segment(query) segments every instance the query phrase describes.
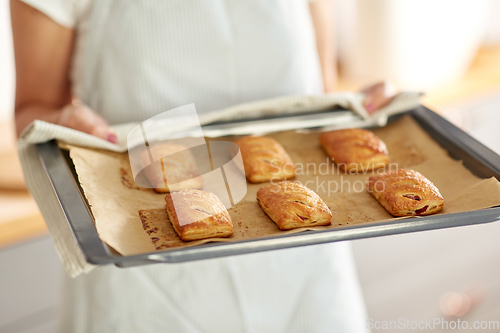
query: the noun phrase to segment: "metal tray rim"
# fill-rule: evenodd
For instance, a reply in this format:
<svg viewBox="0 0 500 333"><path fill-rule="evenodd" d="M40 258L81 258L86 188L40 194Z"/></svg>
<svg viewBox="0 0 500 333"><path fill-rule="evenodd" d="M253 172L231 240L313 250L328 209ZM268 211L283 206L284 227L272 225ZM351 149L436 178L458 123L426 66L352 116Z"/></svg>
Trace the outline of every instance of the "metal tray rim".
<svg viewBox="0 0 500 333"><path fill-rule="evenodd" d="M116 255L99 239L89 207L71 170L54 140L38 145L37 151L76 241L89 263L99 265L113 263L121 268L151 263L174 263L220 257L331 242L383 236L493 222L500 220L500 206L476 211L460 213L434 215L414 218L338 227L334 229L307 231L298 233L252 239L231 243L211 243L190 247L126 256ZM476 172L486 172L500 180L500 157L489 149L443 118L425 107L421 107L407 112L422 125L426 125L434 134L442 137L441 145L448 143L474 158L480 167Z"/></svg>

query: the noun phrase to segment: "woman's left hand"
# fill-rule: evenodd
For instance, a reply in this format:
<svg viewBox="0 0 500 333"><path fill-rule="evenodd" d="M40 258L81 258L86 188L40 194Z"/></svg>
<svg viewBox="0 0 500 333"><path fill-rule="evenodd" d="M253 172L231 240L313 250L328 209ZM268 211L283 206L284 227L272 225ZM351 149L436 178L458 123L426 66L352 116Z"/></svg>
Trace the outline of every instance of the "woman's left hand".
<svg viewBox="0 0 500 333"><path fill-rule="evenodd" d="M383 81L370 86L360 91L365 94L365 99L363 105L368 113L371 114L390 103L390 102L397 92L397 90L391 82L387 81Z"/></svg>

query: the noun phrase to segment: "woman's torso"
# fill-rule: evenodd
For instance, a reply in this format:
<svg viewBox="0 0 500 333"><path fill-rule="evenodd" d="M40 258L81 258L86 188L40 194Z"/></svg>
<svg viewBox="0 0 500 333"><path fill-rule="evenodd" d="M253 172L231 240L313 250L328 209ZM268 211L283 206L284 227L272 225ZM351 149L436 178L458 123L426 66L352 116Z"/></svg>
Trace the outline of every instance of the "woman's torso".
<svg viewBox="0 0 500 333"><path fill-rule="evenodd" d="M320 93L322 89L320 72L307 2L303 0L152 0L139 1L89 1L88 13L80 23L72 72L73 92L112 124L134 121L142 121L159 113L185 104L194 103L199 113L208 112L243 102L289 94ZM67 280L61 332L332 332L350 332L349 328L362 326L363 308L347 244L313 246L173 265L160 264L126 269L111 266L99 268L74 280Z"/></svg>
<svg viewBox="0 0 500 333"><path fill-rule="evenodd" d="M133 121L142 121L157 114L179 106L194 103L199 113L209 112L243 102L289 94L322 93L322 83L314 36L307 0L168 0L148 0L144 1L99 1L91 2L88 16L79 26L75 60L72 72L73 92L112 124Z"/></svg>

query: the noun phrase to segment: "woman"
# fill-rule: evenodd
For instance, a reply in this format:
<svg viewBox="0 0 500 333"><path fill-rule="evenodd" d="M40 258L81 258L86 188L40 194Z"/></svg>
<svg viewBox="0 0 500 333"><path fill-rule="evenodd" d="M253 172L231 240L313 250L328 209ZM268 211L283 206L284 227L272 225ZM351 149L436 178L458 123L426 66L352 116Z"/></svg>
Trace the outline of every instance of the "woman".
<svg viewBox="0 0 500 333"><path fill-rule="evenodd" d="M149 0L145 1L43 0L11 0L11 6L17 76L16 107L16 126L19 134L35 118L76 129L116 143L118 137L109 129L109 124L144 120L164 111L194 102L199 113L208 112L244 102L289 94L312 94L332 91L335 86L336 70L331 19L331 2L327 0L308 3L304 0ZM339 243L291 249L174 265L159 265L122 269L112 266L100 267L88 274L66 281L62 313L61 332L349 332L364 331L365 313L348 243ZM387 102L383 84L368 90L365 106L371 112Z"/></svg>

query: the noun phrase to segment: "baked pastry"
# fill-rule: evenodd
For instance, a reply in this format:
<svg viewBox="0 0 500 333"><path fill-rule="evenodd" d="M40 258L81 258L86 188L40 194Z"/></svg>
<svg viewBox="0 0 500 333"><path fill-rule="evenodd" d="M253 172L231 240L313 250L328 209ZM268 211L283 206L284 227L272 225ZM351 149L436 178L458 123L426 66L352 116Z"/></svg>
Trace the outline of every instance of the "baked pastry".
<svg viewBox="0 0 500 333"><path fill-rule="evenodd" d="M253 183L257 183L272 180L283 180L295 177L295 165L287 153L281 145L273 139L268 137L251 136L247 136L240 139L235 142L240 148L241 153L245 170L245 174L248 180Z"/></svg>
<svg viewBox="0 0 500 333"><path fill-rule="evenodd" d="M229 213L217 196L212 193L194 189L187 189L177 192L168 193L165 198L166 204L166 211L174 229L179 236L184 241L190 241L209 238L220 237L228 237L232 235L233 231L233 225Z"/></svg>
<svg viewBox="0 0 500 333"><path fill-rule="evenodd" d="M328 207L316 193L304 186L300 184L292 182L280 182L259 189L257 193L257 201L263 210L277 225L282 230L288 230L296 228L316 226L323 226L331 224L332 214Z"/></svg>
<svg viewBox="0 0 500 333"><path fill-rule="evenodd" d="M363 129L346 129L337 131L321 133L320 137L320 142L323 148L326 152L339 167L342 170L346 172L353 171L368 171L380 168L386 166L389 162L388 152L385 143L370 131Z"/></svg>
<svg viewBox="0 0 500 333"><path fill-rule="evenodd" d="M140 154L141 162L146 176L157 193L166 193L176 191L183 189L200 189L203 185L203 180L200 174L192 153L187 146L171 143L161 143L150 147L152 156L165 156L159 160L151 163L150 156L150 152L144 151Z"/></svg>
<svg viewBox="0 0 500 333"><path fill-rule="evenodd" d="M444 204L444 199L434 184L418 172L411 170L400 169L388 173L372 176L368 180L367 189L392 216L413 216L434 214L442 209Z"/></svg>

